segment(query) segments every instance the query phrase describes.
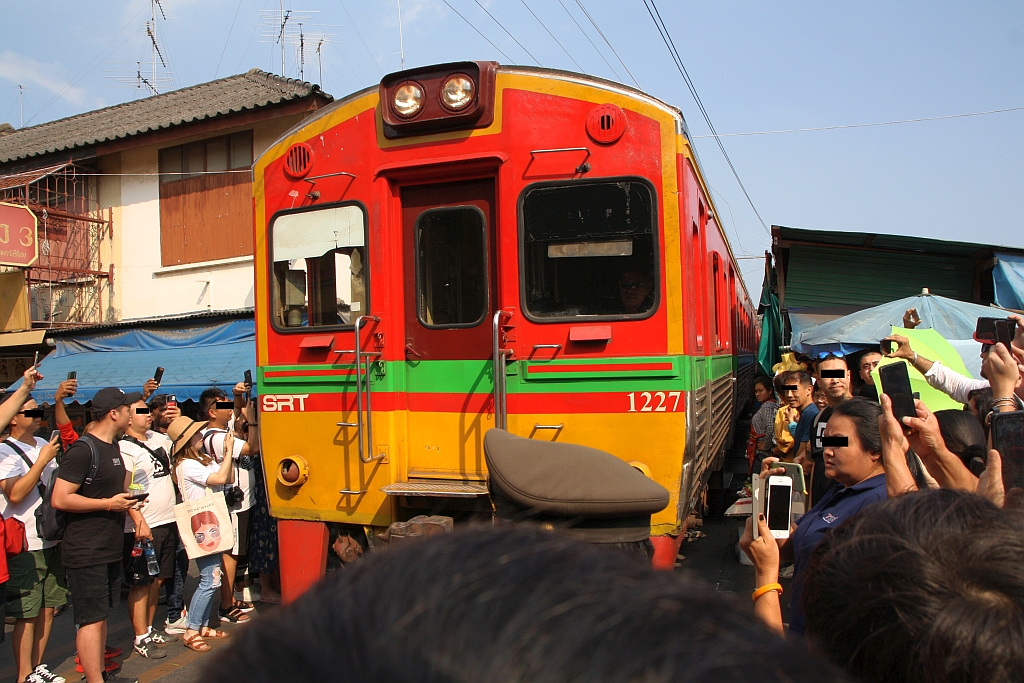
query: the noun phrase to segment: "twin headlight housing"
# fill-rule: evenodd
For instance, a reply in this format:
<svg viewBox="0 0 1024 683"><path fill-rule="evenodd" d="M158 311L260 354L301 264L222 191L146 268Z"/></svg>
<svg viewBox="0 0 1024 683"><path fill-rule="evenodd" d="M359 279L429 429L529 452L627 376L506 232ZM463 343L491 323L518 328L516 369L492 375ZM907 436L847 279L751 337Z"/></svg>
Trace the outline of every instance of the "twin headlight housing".
<svg viewBox="0 0 1024 683"><path fill-rule="evenodd" d="M477 92L477 87L473 79L464 74L455 74L446 78L442 83L438 97L442 106L454 112L460 112L473 103ZM415 117L423 108L426 97L423 86L416 82L410 80L401 84L395 89L391 106L396 114L407 119Z"/></svg>

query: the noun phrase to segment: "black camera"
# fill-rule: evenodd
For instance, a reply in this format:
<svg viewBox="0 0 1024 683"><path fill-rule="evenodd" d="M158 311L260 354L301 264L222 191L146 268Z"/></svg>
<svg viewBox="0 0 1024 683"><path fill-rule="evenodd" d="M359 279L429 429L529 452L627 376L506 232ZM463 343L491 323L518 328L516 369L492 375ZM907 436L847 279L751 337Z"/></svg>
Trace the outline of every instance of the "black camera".
<svg viewBox="0 0 1024 683"><path fill-rule="evenodd" d="M243 502L245 496L243 490L237 486L232 486L224 490L225 501L228 507L232 507Z"/></svg>

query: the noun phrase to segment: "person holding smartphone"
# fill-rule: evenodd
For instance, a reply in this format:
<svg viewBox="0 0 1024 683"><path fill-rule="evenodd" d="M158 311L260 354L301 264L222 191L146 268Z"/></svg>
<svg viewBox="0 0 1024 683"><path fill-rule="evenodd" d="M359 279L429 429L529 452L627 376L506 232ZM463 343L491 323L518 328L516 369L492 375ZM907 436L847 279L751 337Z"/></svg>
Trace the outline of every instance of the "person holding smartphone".
<svg viewBox="0 0 1024 683"><path fill-rule="evenodd" d="M754 564L758 590L754 592L755 611L767 627L781 634L783 629L780 596L782 588L778 582L780 562L794 562L794 578L791 590L789 629L792 634L804 635L805 617L800 597L806 569L814 551L828 532L870 505L886 499L887 495L879 419L882 411L879 405L862 398L852 398L835 405L823 436L825 475L838 483L800 521L792 530L789 538L776 543L763 516L758 519L759 538L753 539L752 519L748 521L740 546ZM772 466L778 459L768 457L762 465L761 479L786 473L783 468Z"/></svg>

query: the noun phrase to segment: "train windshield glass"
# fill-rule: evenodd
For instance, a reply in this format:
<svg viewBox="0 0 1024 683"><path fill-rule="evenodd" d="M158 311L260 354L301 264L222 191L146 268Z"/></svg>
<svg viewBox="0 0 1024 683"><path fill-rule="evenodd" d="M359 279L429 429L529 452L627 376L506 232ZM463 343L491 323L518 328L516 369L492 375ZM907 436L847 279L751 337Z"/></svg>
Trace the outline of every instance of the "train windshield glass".
<svg viewBox="0 0 1024 683"><path fill-rule="evenodd" d="M353 324L358 317L367 311L365 244L365 215L361 206L349 205L279 215L271 225L271 256L273 260L273 299L272 318L275 325L282 328L344 326Z"/></svg>
<svg viewBox="0 0 1024 683"><path fill-rule="evenodd" d="M522 203L524 278L524 307L529 316L539 318L617 317L645 317L652 314L658 300L658 283L655 241L654 194L645 182L620 180L537 186L528 190Z"/></svg>

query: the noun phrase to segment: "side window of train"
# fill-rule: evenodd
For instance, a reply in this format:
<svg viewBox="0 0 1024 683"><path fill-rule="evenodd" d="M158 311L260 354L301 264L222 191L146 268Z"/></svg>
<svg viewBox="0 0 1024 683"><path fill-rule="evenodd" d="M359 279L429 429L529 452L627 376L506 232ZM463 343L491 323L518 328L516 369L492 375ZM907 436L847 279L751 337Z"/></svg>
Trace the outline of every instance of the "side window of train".
<svg viewBox="0 0 1024 683"><path fill-rule="evenodd" d="M531 186L521 200L523 304L527 316L535 319L594 318L643 318L652 315L660 299L657 255L655 194L650 185L640 180L605 180Z"/></svg>
<svg viewBox="0 0 1024 683"><path fill-rule="evenodd" d="M366 218L364 209L356 204L290 212L276 216L271 224L270 232L273 281L271 317L275 327L286 329L297 328L350 326L368 310L366 255Z"/></svg>
<svg viewBox="0 0 1024 683"><path fill-rule="evenodd" d="M482 211L474 205L427 210L420 215L415 228L416 242L417 313L420 321L427 327L458 327L473 326L482 323L488 312L488 253L486 241L486 220Z"/></svg>

